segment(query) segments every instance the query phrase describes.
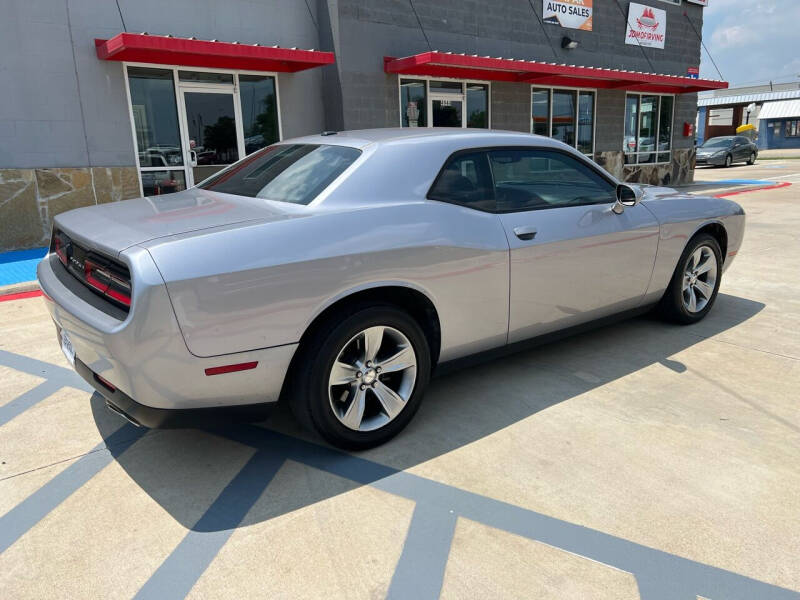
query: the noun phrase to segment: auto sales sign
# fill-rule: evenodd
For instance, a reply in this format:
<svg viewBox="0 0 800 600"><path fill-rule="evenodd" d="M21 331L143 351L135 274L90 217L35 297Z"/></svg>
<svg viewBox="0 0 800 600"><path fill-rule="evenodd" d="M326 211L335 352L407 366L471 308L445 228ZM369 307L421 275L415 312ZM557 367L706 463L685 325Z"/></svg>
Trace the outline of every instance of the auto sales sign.
<svg viewBox="0 0 800 600"><path fill-rule="evenodd" d="M543 22L558 25L563 27L592 31L592 4L593 0L543 0Z"/></svg>
<svg viewBox="0 0 800 600"><path fill-rule="evenodd" d="M632 2L629 5L627 34L625 40L626 44L638 45L646 47L664 48L666 33L666 14L664 10Z"/></svg>

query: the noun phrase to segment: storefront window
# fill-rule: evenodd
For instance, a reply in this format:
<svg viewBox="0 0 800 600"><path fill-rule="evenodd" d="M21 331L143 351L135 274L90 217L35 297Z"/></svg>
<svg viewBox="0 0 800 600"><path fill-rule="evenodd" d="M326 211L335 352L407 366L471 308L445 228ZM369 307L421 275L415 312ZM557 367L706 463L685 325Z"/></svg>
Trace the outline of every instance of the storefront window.
<svg viewBox="0 0 800 600"><path fill-rule="evenodd" d="M127 66L127 76L142 189L145 194L156 195L178 191L197 184L237 160L279 140L280 136L277 81L273 74L240 74L228 71L202 71L184 70L177 67L157 68Z"/></svg>
<svg viewBox="0 0 800 600"><path fill-rule="evenodd" d="M658 102L658 96L642 96L640 102L640 118L638 138L639 163L645 163L656 162L655 149L655 137L657 124Z"/></svg>
<svg viewBox="0 0 800 600"><path fill-rule="evenodd" d="M427 127L426 114L427 105L426 86L427 82L423 80L400 80L402 127Z"/></svg>
<svg viewBox="0 0 800 600"><path fill-rule="evenodd" d="M671 96L662 96L660 99L660 104L658 142L658 151L657 162L669 162L670 158L669 150L671 146L672 132L672 119L674 98Z"/></svg>
<svg viewBox="0 0 800 600"><path fill-rule="evenodd" d="M671 158L670 152L671 148L672 126L674 103L674 96L667 96L629 94L626 98L625 125L623 144L623 150L626 164L640 164L669 162Z"/></svg>
<svg viewBox="0 0 800 600"><path fill-rule="evenodd" d="M400 99L401 127L449 127L462 128L466 127L489 128L489 84L444 80L426 80L400 79Z"/></svg>
<svg viewBox="0 0 800 600"><path fill-rule="evenodd" d="M254 75L239 75L239 84L245 147L245 154L250 154L255 151L279 140L278 111L274 77Z"/></svg>
<svg viewBox="0 0 800 600"><path fill-rule="evenodd" d="M170 167L183 165L183 158L178 121L173 74L171 70L136 67L128 67L128 76L140 167Z"/></svg>
<svg viewBox="0 0 800 600"><path fill-rule="evenodd" d="M531 131L536 134L552 137L569 145L588 155L593 154L594 131L595 92L591 91L541 88L531 88Z"/></svg>
<svg viewBox="0 0 800 600"><path fill-rule="evenodd" d="M625 154L625 163L635 163L637 147L636 139L638 127L638 106L639 100L638 96L632 96L628 95L626 101L624 139L623 150Z"/></svg>
<svg viewBox="0 0 800 600"><path fill-rule="evenodd" d="M532 94L532 133L549 137L550 94L550 90L540 89L533 89Z"/></svg>
<svg viewBox="0 0 800 600"><path fill-rule="evenodd" d="M150 170L141 172L143 194L146 196L153 196L177 192L186 189L185 175L183 170Z"/></svg>
<svg viewBox="0 0 800 600"><path fill-rule="evenodd" d="M580 92L578 98L578 127L577 150L585 154L591 154L593 151L593 141L594 125L593 121L594 115L594 92Z"/></svg>
<svg viewBox="0 0 800 600"><path fill-rule="evenodd" d="M552 97L553 108L552 109L552 137L571 146L575 146L576 92L570 91L554 90Z"/></svg>
<svg viewBox="0 0 800 600"><path fill-rule="evenodd" d="M466 85L467 95L467 112L468 118L467 127L478 128L488 128L488 85L484 84L475 84L469 83Z"/></svg>

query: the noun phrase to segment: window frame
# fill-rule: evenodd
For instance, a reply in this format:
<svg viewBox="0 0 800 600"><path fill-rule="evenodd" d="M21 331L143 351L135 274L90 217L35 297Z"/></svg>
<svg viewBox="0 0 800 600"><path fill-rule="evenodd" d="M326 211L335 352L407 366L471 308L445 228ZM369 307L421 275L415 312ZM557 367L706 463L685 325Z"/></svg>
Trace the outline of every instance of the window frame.
<svg viewBox="0 0 800 600"><path fill-rule="evenodd" d="M553 123L553 91L577 91L575 99L575 145L571 146L578 152L592 160L595 154L596 142L596 129L597 121L596 117L598 100L598 92L597 88L574 87L562 86L542 86L531 83L529 97L529 115L530 125L529 132L534 134L533 115L533 97L534 91L548 91L548 134L546 137L552 139ZM580 108L580 96L581 92L593 95L592 128L592 149L590 153L583 153L577 150Z"/></svg>
<svg viewBox="0 0 800 600"><path fill-rule="evenodd" d="M264 71L225 69L204 67L191 67L179 65L120 61L125 87L127 106L131 130L140 195L144 196L142 178L142 173L150 171L183 171L185 185L189 182L189 171L192 167L189 153L190 149L185 147L186 132L185 127L185 107L181 107L182 99L182 89L219 87L219 89L232 89L235 112L240 120L236 128L243 128L242 107L240 92L239 75L253 75L274 78L278 133L278 143L284 139L283 134L278 72ZM141 67L172 72L173 87L178 120L179 136L184 164L176 167L141 167L139 157L139 152L128 71L128 67ZM204 83L179 80L179 71L209 72L233 75L233 83ZM239 159L246 158L242 154ZM197 181L195 186L201 182Z"/></svg>
<svg viewBox="0 0 800 600"><path fill-rule="evenodd" d="M573 159L590 169L593 173L606 182L616 191L619 183L602 170L587 156L575 150L574 153L560 148L541 146L517 145L502 145L498 146L484 146L461 149L451 153L443 162L437 174L425 195L426 200L445 203L489 214L509 214L585 206L600 206L604 204L596 203L584 203L567 206L541 207L534 207L518 210L497 210L496 201L494 175L488 153L494 151L543 151L557 153ZM473 154L475 153L483 153L487 162L491 179L492 195L495 199L495 210L487 210L468 205L430 197L431 192L452 160L463 154Z"/></svg>
<svg viewBox="0 0 800 600"><path fill-rule="evenodd" d="M669 94L654 92L626 92L625 97L625 110L623 110L623 137L622 141L623 167L637 167L651 165L656 165L671 164L673 155L672 147L674 136L676 94ZM648 152L643 152L638 149L638 141L640 137L641 123L641 98L644 96L656 96L660 98L656 110L657 117L655 131L655 145L654 149ZM637 120L636 135L637 151L632 153L625 151L625 126L627 119L627 99L632 96L637 98ZM671 115L670 146L668 151L660 151L658 148L658 137L660 132L661 116L661 97L673 97ZM639 154L655 154L655 161L649 162L639 162ZM625 158L628 154L636 156L636 161L629 163L625 162ZM669 157L667 161L658 161L658 155L668 153Z"/></svg>
<svg viewBox="0 0 800 600"><path fill-rule="evenodd" d="M461 84L461 97L463 101L463 105L462 124L461 129L466 129L468 120L467 105L467 91L466 86L469 84L478 84L487 86L487 106L488 116L486 128L480 128L488 130L492 128L492 113L491 102L492 82L487 80L453 78L422 75L412 75L397 73L398 115L398 126L402 128L408 128L403 125L403 117L402 94L401 80L408 80L425 82L426 120L429 122L423 127L417 128L433 128L432 101L430 87L430 81L437 81L456 82ZM457 128L440 128L443 129L459 129Z"/></svg>

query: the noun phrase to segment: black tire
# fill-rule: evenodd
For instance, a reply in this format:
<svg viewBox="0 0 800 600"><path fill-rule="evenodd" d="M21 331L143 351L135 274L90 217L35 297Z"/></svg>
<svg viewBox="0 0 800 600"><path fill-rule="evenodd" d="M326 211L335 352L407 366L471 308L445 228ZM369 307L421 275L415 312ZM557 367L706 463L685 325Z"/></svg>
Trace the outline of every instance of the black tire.
<svg viewBox="0 0 800 600"><path fill-rule="evenodd" d="M386 304L374 305L365 304L352 307L331 316L304 341L293 364L289 392L289 401L293 414L301 425L316 432L332 445L342 448L357 450L370 448L384 443L396 435L410 422L420 405L430 377L431 362L429 345L421 327L409 314L395 306ZM332 367L340 352L353 338L366 329L378 325L394 328L403 334L410 342L416 355L417 367L413 390L403 409L395 417L382 427L369 431L356 431L345 426L334 413L329 396L329 378Z"/></svg>
<svg viewBox="0 0 800 600"><path fill-rule="evenodd" d="M756 155L755 152L751 152L749 158L747 162L748 165L752 165L754 164L756 159Z"/></svg>
<svg viewBox="0 0 800 600"><path fill-rule="evenodd" d="M696 235L689 241L678 262L672 278L658 306L658 312L667 320L681 324L693 324L703 319L711 309L717 297L722 275L722 256L719 244L713 236L705 233L701 233ZM702 310L695 312L690 312L684 304L683 289L683 279L690 257L702 246L710 247L716 261L716 277L713 292Z"/></svg>
<svg viewBox="0 0 800 600"><path fill-rule="evenodd" d="M730 154L726 155L724 166L727 168L732 166L732 157Z"/></svg>

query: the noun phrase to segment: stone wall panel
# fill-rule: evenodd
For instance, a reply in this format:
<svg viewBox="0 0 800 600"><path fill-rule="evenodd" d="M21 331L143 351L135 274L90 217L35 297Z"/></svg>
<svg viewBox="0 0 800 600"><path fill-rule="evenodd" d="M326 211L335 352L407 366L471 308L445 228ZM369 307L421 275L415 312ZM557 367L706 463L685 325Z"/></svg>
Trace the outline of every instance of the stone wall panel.
<svg viewBox="0 0 800 600"><path fill-rule="evenodd" d="M135 167L89 167L75 168L0 169L0 252L10 250L42 246L48 243L53 217L58 214L73 209L96 204L134 198L140 195L137 171Z"/></svg>

